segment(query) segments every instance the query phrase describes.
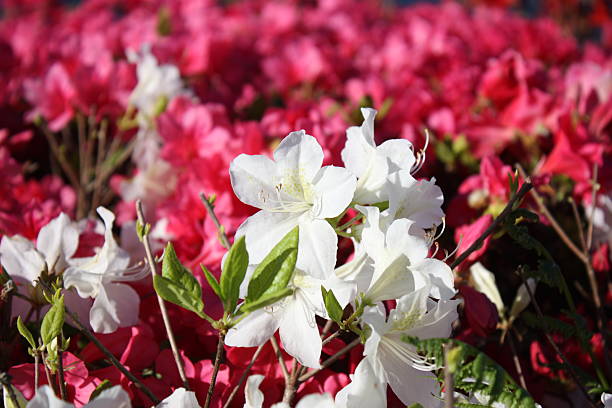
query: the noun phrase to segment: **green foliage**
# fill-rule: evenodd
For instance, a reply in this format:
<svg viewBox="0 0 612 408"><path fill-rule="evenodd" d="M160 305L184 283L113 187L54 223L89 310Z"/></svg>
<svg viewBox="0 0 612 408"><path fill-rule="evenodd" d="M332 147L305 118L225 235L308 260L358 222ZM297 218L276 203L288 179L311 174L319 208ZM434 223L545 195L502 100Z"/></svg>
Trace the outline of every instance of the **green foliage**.
<svg viewBox="0 0 612 408"><path fill-rule="evenodd" d="M20 315L17 320L17 327L20 334L27 340L30 345L32 349L36 349L37 347L32 334L27 327L22 321Z"/></svg>
<svg viewBox="0 0 612 408"><path fill-rule="evenodd" d="M221 298L224 303L224 308L227 313L234 313L239 296L240 287L245 277L249 261L244 235L234 243L229 251L224 263L222 273L220 279L220 286Z"/></svg>
<svg viewBox="0 0 612 408"><path fill-rule="evenodd" d="M63 327L65 314L64 299L63 295L57 295L61 292L59 289L53 297L53 301L51 307L44 317L41 326L41 337L44 345L46 346L50 345L53 339L60 335Z"/></svg>
<svg viewBox="0 0 612 408"><path fill-rule="evenodd" d="M148 235L151 228L151 226L148 222L144 225L139 221L141 220L137 220L136 225L136 231L140 242L143 242L145 236Z"/></svg>
<svg viewBox="0 0 612 408"><path fill-rule="evenodd" d="M245 306L258 300L262 297L267 295L274 294L286 288L292 278L295 268L298 253L299 227L296 227L285 236L280 241L270 252L256 268L249 283L247 296L245 300Z"/></svg>
<svg viewBox="0 0 612 408"><path fill-rule="evenodd" d="M202 264L200 266L208 283L218 297L224 302L223 296L220 285L212 273Z"/></svg>
<svg viewBox="0 0 612 408"><path fill-rule="evenodd" d="M168 243L164 254L162 268L162 276L155 275L153 282L156 292L165 300L198 314L200 317L204 317L203 311L204 307L200 285L192 273L181 264L175 252L171 243Z"/></svg>
<svg viewBox="0 0 612 408"><path fill-rule="evenodd" d="M455 390L468 394L478 393L489 398L487 404L499 402L509 407L524 408L535 408L535 403L526 390L519 387L508 373L493 360L477 349L463 342L453 339L426 339L422 340L415 337L403 336L404 341L415 346L419 354L437 367L443 367L445 346L451 347L452 352L453 364L456 368L453 373ZM480 405L456 403L456 406L471 407Z"/></svg>
<svg viewBox="0 0 612 408"><path fill-rule="evenodd" d="M322 285L321 287L322 295L327 312L330 319L337 323L341 323L343 315L343 309L339 303L337 299L331 290L326 290Z"/></svg>
<svg viewBox="0 0 612 408"><path fill-rule="evenodd" d="M241 307L240 311L244 313L249 313L256 310L273 304L279 301L284 298L293 294L294 290L287 287L271 293L266 293L256 300L251 302L246 303Z"/></svg>
<svg viewBox="0 0 612 408"><path fill-rule="evenodd" d="M99 396L101 392L112 387L113 387L113 385L108 379L104 379L95 389L91 394L89 400L90 403L92 401Z"/></svg>

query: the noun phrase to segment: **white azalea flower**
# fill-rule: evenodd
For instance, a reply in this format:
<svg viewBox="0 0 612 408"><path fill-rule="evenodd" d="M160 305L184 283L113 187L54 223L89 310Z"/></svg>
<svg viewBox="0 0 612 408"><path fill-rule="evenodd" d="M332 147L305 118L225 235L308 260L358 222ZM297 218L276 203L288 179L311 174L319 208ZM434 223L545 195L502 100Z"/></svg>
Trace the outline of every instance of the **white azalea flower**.
<svg viewBox="0 0 612 408"><path fill-rule="evenodd" d="M332 274L327 280L314 278L300 270L296 270L290 287L295 289L293 294L270 306L254 311L229 330L224 341L227 345L237 347L252 347L261 345L271 338L278 329L283 347L287 353L293 356L303 365L315 368L320 366L319 360L322 348L322 343L315 316L328 317L325 308L321 293L321 285L333 291L342 308L355 296L356 289L354 284L342 281Z"/></svg>
<svg viewBox="0 0 612 408"><path fill-rule="evenodd" d="M247 380L245 387L245 401L244 408L263 408L264 397L263 393L259 390L259 387L264 378L264 375L251 375ZM334 401L330 394L325 393L323 394L313 394L307 395L300 399L295 408L334 408ZM287 403L279 402L271 406L271 408L287 408L291 407Z"/></svg>
<svg viewBox="0 0 612 408"><path fill-rule="evenodd" d="M129 286L120 282L137 280L143 278L146 274L146 269L142 269L137 273L131 274L129 269L130 257L128 253L119 247L113 237L112 229L115 215L104 207L98 207L97 212L103 220L105 225L105 241L103 246L94 257L74 259L70 261L70 266L64 273L64 288L75 287L80 297L85 298L91 297L95 299L90 312L90 322L93 329L99 333L109 333L114 331L119 327L134 325L138 322L139 297L135 290Z"/></svg>
<svg viewBox="0 0 612 408"><path fill-rule="evenodd" d="M386 230L381 229L380 213L377 207L356 207L368 217L362 232L362 243L368 256L373 259L374 269L372 278L368 288L365 292L365 296L368 301L374 302L396 298L425 286L428 282L432 282L430 295L436 298L449 299L455 294L453 272L443 261L428 257L429 245L424 235L417 235L421 230L413 228L415 223L407 219L400 219L393 221Z"/></svg>
<svg viewBox="0 0 612 408"><path fill-rule="evenodd" d="M149 44L142 47L140 54L129 50L127 52L130 61L137 64L137 84L129 98L130 103L137 108L140 113L144 115L149 119L154 117L162 99L168 101L179 94L186 93L180 75L179 67L169 64L164 64L160 65L155 57L151 52Z"/></svg>
<svg viewBox="0 0 612 408"><path fill-rule="evenodd" d="M435 302L429 298L430 288L426 286L398 299L396 308L392 310L386 320L384 309L380 303L378 307L367 308L362 320L371 327L371 333L366 342L364 351L377 377L387 382L402 402L408 405L417 402L425 406L434 406L440 391L438 382L431 370L437 368L426 362L415 351L414 347L402 340L402 336L407 335L423 339L448 337L452 332L451 323L458 318L457 307L461 300L442 300Z"/></svg>
<svg viewBox="0 0 612 408"><path fill-rule="evenodd" d="M53 274L61 274L67 265L67 261L75 252L78 246L79 234L77 228L66 214L62 213L60 215L41 228L35 246L32 242L21 236L17 235L13 237L4 236L0 244L0 256L4 267L12 278L16 278L33 285L44 269Z"/></svg>
<svg viewBox="0 0 612 408"><path fill-rule="evenodd" d="M612 408L612 394L607 393L603 392L605 393L602 393L600 399L604 407L605 408Z"/></svg>
<svg viewBox="0 0 612 408"><path fill-rule="evenodd" d="M347 129L347 142L341 153L344 164L358 179L354 201L361 204L371 204L388 200L387 186L388 182L387 176L400 170L410 170L415 162L412 145L409 141L402 139L395 139L386 141L377 147L374 140L374 119L377 111L369 108L360 109L365 120L360 127L354 126Z"/></svg>
<svg viewBox="0 0 612 408"><path fill-rule="evenodd" d="M428 229L441 224L444 214L441 208L443 201L443 193L439 186L435 185L435 178L430 181L424 180L417 181L411 174L409 170L402 170L392 174L388 178L389 207L388 212L394 219L405 218L414 222L419 228Z"/></svg>
<svg viewBox="0 0 612 408"><path fill-rule="evenodd" d="M274 153L274 160L262 155L251 156L243 154L234 159L230 166L231 181L235 193L242 202L263 210L248 218L237 231L237 236L245 235L249 258L252 263L259 263L280 240L285 235L299 224L299 242L297 266L314 277L324 279L327 272L335 268L337 247L337 235L326 219L336 217L344 211L352 200L356 182L355 178L350 172L343 168L332 166L321 167L323 160L323 150L313 136L308 135L302 130L288 135L280 144Z"/></svg>
<svg viewBox="0 0 612 408"><path fill-rule="evenodd" d="M355 369L355 373L350 375L351 383L346 386L336 394L336 408L387 408L387 396L386 394L387 384L384 378L378 377L374 371L368 358L363 358Z"/></svg>

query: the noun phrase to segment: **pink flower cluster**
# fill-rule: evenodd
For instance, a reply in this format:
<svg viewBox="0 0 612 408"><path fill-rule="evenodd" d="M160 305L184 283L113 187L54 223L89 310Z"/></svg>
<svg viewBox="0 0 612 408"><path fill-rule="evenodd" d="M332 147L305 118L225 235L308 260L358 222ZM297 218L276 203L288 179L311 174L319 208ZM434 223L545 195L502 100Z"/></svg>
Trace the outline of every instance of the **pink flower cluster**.
<svg viewBox="0 0 612 408"><path fill-rule="evenodd" d="M268 154L289 131L304 128L319 140L329 164L339 163L347 127L360 121L359 106L368 105L379 109L377 139L406 138L418 147L424 146L423 127L434 133L426 154L441 160L427 160L421 175L434 175L446 185L447 219L461 253L485 230L509 200L508 174L517 162L529 169L540 192L549 193L551 180L566 179L572 183L571 194L579 205L591 205L593 165L598 164L599 194L609 194L612 184L612 34L598 43L580 44L557 23L545 18L526 19L503 9L480 7L469 9L452 2L397 8L372 1L324 0L313 2L249 0L220 5L208 0L87 0L72 8L50 1L7 1L0 31L0 234L35 238L41 227L61 212L74 216L76 193L57 176L50 174L40 123L58 134L75 126L75 115L109 119L111 136L130 141L133 132L119 132L118 122L127 115L130 94L137 84L136 66L128 60L128 50L138 52L147 44L160 63L175 65L191 94L174 97L153 123L161 140L159 158L170 166L150 179L146 197L131 193L142 169L135 166L113 176L111 184L120 201L114 209L119 225L135 220L134 198L144 199L150 223L163 223L161 235L172 240L182 261L203 281L198 265L203 264L217 274L224 251L217 238L217 231L198 194L214 195L216 213L230 236L253 210L239 201L232 191L228 170L230 161L239 154ZM99 338L161 398L181 385L169 350L159 346L166 336L149 285L134 285L142 297L141 324ZM202 403L205 398L216 341L214 331L188 312L169 306L180 348L185 354L187 377ZM122 385L144 405L149 401L113 367L99 368L102 357L91 344L80 351L73 340L74 353L63 356L76 369L67 379L75 403L84 404L97 384L105 378ZM339 363L349 371L327 369L301 386L302 393L327 391L333 394L348 382L357 362L349 356ZM262 388L266 401L278 401L282 393L282 376L273 352L266 347L251 372L266 375ZM254 350L228 348L227 360L219 373L218 394L228 395ZM28 397L33 394L32 363L11 367L16 386ZM601 241L598 266L609 269L607 244ZM205 295L206 311L213 316L220 310L212 296ZM344 346L341 339L326 344L328 356ZM488 240L465 264L478 260L492 243ZM606 33L612 32L610 19L602 23Z"/></svg>

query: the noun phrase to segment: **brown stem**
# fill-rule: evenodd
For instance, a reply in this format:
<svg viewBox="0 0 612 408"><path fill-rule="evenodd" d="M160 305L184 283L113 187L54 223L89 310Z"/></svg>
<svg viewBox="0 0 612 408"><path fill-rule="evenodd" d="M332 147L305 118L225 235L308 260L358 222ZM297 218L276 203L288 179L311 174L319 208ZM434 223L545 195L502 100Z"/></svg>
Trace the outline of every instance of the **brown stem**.
<svg viewBox="0 0 612 408"><path fill-rule="evenodd" d="M529 190L533 187L529 179L526 178L521 188L510 200L504 209L499 215L477 240L465 251L452 262L451 267L452 269L459 265L473 252L482 246L485 240L501 223L513 209L515 203L519 202Z"/></svg>
<svg viewBox="0 0 612 408"><path fill-rule="evenodd" d="M173 355L181 380L185 389L189 390L189 384L185 372L183 360L179 352L165 304L164 300L156 293L156 294L162 317ZM145 250L146 256L146 260L150 270L153 279L156 275L156 267L149 240L148 231L143 234L142 240ZM139 200L136 201L136 208L138 220L144 227L146 224L143 213L142 202Z"/></svg>
<svg viewBox="0 0 612 408"><path fill-rule="evenodd" d="M209 408L212 401L212 397L213 395L217 377L224 349L224 343L225 333L221 331L219 333L219 337L213 370L210 383L208 390L204 408Z"/></svg>
<svg viewBox="0 0 612 408"><path fill-rule="evenodd" d="M118 370L122 373L156 405L161 401L156 397L146 385L145 385L122 364L98 339L88 328L83 325L77 315L65 306L65 312L70 318L78 330L101 351ZM50 294L53 292L46 282L39 280L39 284Z"/></svg>
<svg viewBox="0 0 612 408"><path fill-rule="evenodd" d="M52 376L48 367L45 361L46 360L45 353L41 351L42 360L45 373L47 380L48 385L50 386L56 396L57 396L58 392L57 385L53 380L53 376Z"/></svg>
<svg viewBox="0 0 612 408"><path fill-rule="evenodd" d="M38 390L39 382L39 365L40 357L38 352L36 351L35 350L34 358L35 360L34 377L35 390Z"/></svg>
<svg viewBox="0 0 612 408"><path fill-rule="evenodd" d="M270 340L269 340L271 344L277 358L286 383L289 381L290 376L286 366L281 352L277 341L275 337L271 337Z"/></svg>
<svg viewBox="0 0 612 408"><path fill-rule="evenodd" d="M266 343L264 343L257 348L252 357L251 360L243 372L237 384L234 388L222 408L229 408L230 404L249 374L250 370L256 361L264 347Z"/></svg>
<svg viewBox="0 0 612 408"><path fill-rule="evenodd" d="M231 245L227 236L224 229L215 213L213 205L210 202L206 196L203 192L200 193L200 197L209 215L212 219L218 231L219 235L219 239L223 247L229 250Z"/></svg>
<svg viewBox="0 0 612 408"><path fill-rule="evenodd" d="M508 338L510 347L512 351L515 368L519 377L519 381L523 389L527 390L527 387L522 368L516 349L515 343L513 337L513 329L511 328L508 334Z"/></svg>
<svg viewBox="0 0 612 408"><path fill-rule="evenodd" d="M60 397L63 400L67 400L68 393L67 393L63 363L62 341L62 337L60 334L57 338L58 350L58 377Z"/></svg>
<svg viewBox="0 0 612 408"><path fill-rule="evenodd" d="M590 251L592 244L594 218L596 203L596 199L597 191L599 190L599 186L597 182L598 176L598 167L597 163L594 163L593 168L592 193L591 201L592 205L591 211L588 218L587 231L587 239L586 250Z"/></svg>
<svg viewBox="0 0 612 408"><path fill-rule="evenodd" d="M305 374L299 377L298 381L301 383L307 380L332 364L336 361L343 355L359 344L360 344L360 338L356 338L350 343L346 346L333 355L324 362L322 363L320 368L312 370Z"/></svg>
<svg viewBox="0 0 612 408"><path fill-rule="evenodd" d="M444 408L454 408L454 383L453 372L449 368L448 357L448 353L451 346L452 348L452 343L447 343L444 347L444 357L445 361L444 370L444 386L445 390L444 403Z"/></svg>
<svg viewBox="0 0 612 408"><path fill-rule="evenodd" d="M562 360L568 371L575 383L579 388L589 402L590 406L594 408L596 407L591 400L587 390L584 386L579 380L577 375L563 352L559 348L548 333L544 332L545 337L555 352ZM540 319L544 321L545 318L537 301L520 268L519 271L520 275L526 288L532 303Z"/></svg>
<svg viewBox="0 0 612 408"><path fill-rule="evenodd" d="M299 384L298 381L298 377L301 367L295 358L294 358L292 363L292 367L291 374L288 381L286 381L285 386L282 402L288 404L286 405L291 406L296 391Z"/></svg>
<svg viewBox="0 0 612 408"><path fill-rule="evenodd" d="M545 205L543 199L539 194L536 189L531 190L531 195L535 200L540 212L548 219L552 227L562 240L565 244L581 261L585 262L585 257L583 253L572 241L567 235ZM526 178L527 177L525 172L521 166L517 164L517 168L522 177Z"/></svg>
<svg viewBox="0 0 612 408"><path fill-rule="evenodd" d="M338 337L341 333L340 329L329 336L325 338L322 342L322 346L326 345L328 343L332 340Z"/></svg>

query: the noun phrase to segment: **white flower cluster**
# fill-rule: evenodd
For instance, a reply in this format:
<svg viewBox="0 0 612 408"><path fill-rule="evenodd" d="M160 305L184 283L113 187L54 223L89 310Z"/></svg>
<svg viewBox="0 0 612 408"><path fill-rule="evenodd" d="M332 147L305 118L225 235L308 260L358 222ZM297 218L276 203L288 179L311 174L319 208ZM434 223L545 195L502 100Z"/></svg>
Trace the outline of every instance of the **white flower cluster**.
<svg viewBox="0 0 612 408"><path fill-rule="evenodd" d="M21 296L14 299L13 314L27 316L29 310L45 303L37 283L42 273L58 276L62 275L65 289L75 287L80 298L69 291L65 291L66 303L74 306L74 310L81 313L88 313L88 321L95 332L102 333L114 332L117 328L137 324L140 298L134 289L122 282L140 280L147 274L144 268L129 268L130 255L116 244L112 231L115 215L103 206L96 209L104 223L103 230L105 240L103 245L93 257L75 257L79 242L79 225L71 220L66 214L62 213L41 229L35 245L24 237L17 235L12 237L4 236L0 242L0 256L3 266L14 281ZM82 299L94 298L93 305Z"/></svg>
<svg viewBox="0 0 612 408"><path fill-rule="evenodd" d="M280 144L272 157L240 155L230 164L232 187L240 200L261 210L242 223L236 237L244 236L252 270L285 235L297 226L299 230L298 260L291 284L293 294L272 305L251 313L227 332L226 345L248 347L264 344L278 329L283 348L306 367L319 368L322 342L315 316L328 318L321 287L331 290L343 308L349 304L362 312L358 317L358 326L367 338L363 359L352 378L352 382L338 394L335 401L321 396L321 406L352 407L385 407L387 383L404 404L419 403L427 407L439 405L439 385L431 371L434 367L420 357L412 346L401 340L405 335L423 338L448 337L451 333L451 324L457 317L458 300L453 300L455 293L452 271L445 263L428 255L436 228L443 223L442 192L433 180L416 180L412 174L422 163L416 159L412 145L407 140L389 140L377 147L374 141L374 109L361 109L365 119L361 127L349 127L342 157L346 167L323 166L323 150L314 138L303 131L290 133ZM338 234L352 237L355 248L354 259L337 268ZM260 407L264 397L258 394L258 380L254 376L247 387L247 407ZM366 219L362 224L351 224L346 230L336 225L351 207L359 212L357 218ZM387 314L382 301L396 300L396 307ZM243 284L243 298L248 279Z"/></svg>

